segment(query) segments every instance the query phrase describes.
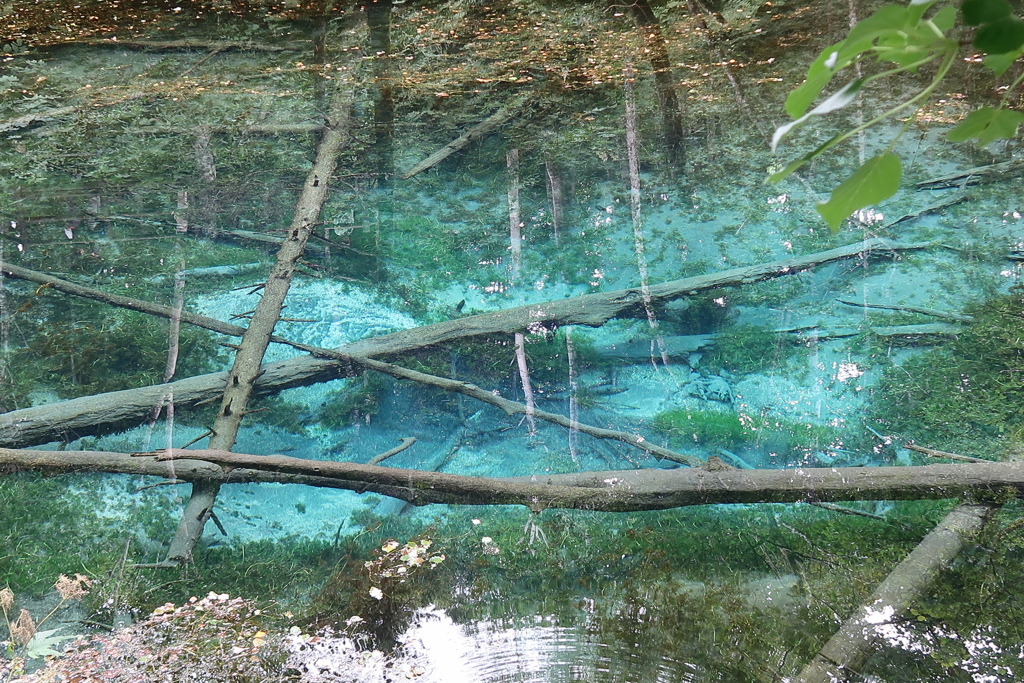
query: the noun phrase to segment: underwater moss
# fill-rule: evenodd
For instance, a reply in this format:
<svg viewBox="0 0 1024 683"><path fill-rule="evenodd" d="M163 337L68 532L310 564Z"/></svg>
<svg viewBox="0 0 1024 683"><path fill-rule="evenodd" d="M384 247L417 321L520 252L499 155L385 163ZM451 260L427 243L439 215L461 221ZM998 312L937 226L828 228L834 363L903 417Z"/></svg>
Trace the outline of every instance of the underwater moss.
<svg viewBox="0 0 1024 683"><path fill-rule="evenodd" d="M748 436L735 413L720 411L699 411L673 410L656 415L651 424L655 429L668 435L672 441L680 444L695 443L707 446L733 447L746 440Z"/></svg>
<svg viewBox="0 0 1024 683"><path fill-rule="evenodd" d="M778 333L762 326L747 324L739 324L730 328L716 337L715 344L704 355L702 363L711 373L718 374L724 370L739 375L765 371L768 366L782 366L799 351L798 347Z"/></svg>
<svg viewBox="0 0 1024 683"><path fill-rule="evenodd" d="M10 385L0 393L0 404L24 405L26 390L41 386L50 388L61 397L72 397L162 383L166 370L169 340L168 322L136 311L102 308L96 304L69 300L61 303L49 302L54 311L45 323L23 321L18 327L27 343L12 350L9 369L12 375ZM221 357L214 334L191 326L182 326L178 338L177 375L182 376L198 375L215 369Z"/></svg>
<svg viewBox="0 0 1024 683"><path fill-rule="evenodd" d="M671 446L680 447L699 445L708 448L731 448L743 445L758 446L770 452L783 455L798 452L802 454L824 449L842 443L842 435L839 429L830 426L724 411L698 411L677 409L664 412L655 416L652 422L654 428L668 436Z"/></svg>
<svg viewBox="0 0 1024 683"><path fill-rule="evenodd" d="M933 350L912 357L901 364L887 368L871 395L870 416L887 431L926 442L934 447L989 452L996 448L994 442L1005 436L1018 441L1024 433L1024 338L1020 334L1021 321L1024 317L1024 287L1017 285L1007 294L968 308L965 312L975 318L956 337Z"/></svg>

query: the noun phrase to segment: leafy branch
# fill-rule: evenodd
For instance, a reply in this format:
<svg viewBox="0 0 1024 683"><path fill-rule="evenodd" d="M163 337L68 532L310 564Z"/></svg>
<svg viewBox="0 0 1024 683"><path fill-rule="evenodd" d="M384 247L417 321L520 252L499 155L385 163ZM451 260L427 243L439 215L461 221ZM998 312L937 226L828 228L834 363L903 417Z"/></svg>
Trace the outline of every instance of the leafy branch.
<svg viewBox="0 0 1024 683"><path fill-rule="evenodd" d="M959 15L965 25L977 28L971 45L985 54L984 64L999 77L1024 54L1024 22L1014 15L1008 0L965 0L958 12L950 0L913 0L907 5L886 5L854 26L844 40L825 49L809 67L805 81L788 95L784 109L794 119L776 129L771 142L773 153L786 135L816 118L837 112L853 103L866 85L886 77L915 72L937 61L938 67L930 82L918 92L870 120L838 134L770 175L767 182L777 183L806 164L842 142L907 109L921 107L946 77L962 48L959 40L949 37ZM848 178L835 188L827 201L818 204L818 211L835 233L844 219L858 210L891 197L899 188L903 165L892 149L907 128L906 124L883 152L866 161ZM1024 79L1021 75L1007 88L998 107L980 107L947 133L947 141L958 142L974 139L981 145L1015 136L1024 114L1007 108L1009 97ZM813 108L811 107L838 74L854 70L858 76ZM891 63L895 66L869 76L861 75L862 65L871 61Z"/></svg>

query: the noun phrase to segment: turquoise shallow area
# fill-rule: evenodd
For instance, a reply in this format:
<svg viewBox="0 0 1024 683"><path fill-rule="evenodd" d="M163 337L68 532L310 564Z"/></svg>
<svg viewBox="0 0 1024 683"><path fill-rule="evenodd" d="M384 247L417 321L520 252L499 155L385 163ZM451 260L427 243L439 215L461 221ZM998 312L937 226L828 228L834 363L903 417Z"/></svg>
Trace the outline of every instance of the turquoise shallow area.
<svg viewBox="0 0 1024 683"><path fill-rule="evenodd" d="M246 654L268 631L276 673L167 680L439 681L789 681L796 675L959 500L875 500L776 502L782 498L603 512L552 497L511 504L494 492L418 505L442 484L369 479L226 482L186 564L164 563L192 490L192 481L133 471L125 454L210 446L227 372L243 340L176 320L182 311L249 327L285 239L312 224L264 359L263 389L244 405L234 453L355 464L529 484L553 475L593 472L608 490L622 471L679 469L708 462L707 471L895 468L940 462L909 445L995 461L1019 460L1021 434L1021 201L1016 139L980 147L947 143L944 136L993 86L956 69L925 107L856 136L779 184L765 184L770 169L895 104L928 73L871 87L858 104L773 154L767 139L786 118L782 103L818 53L849 30L849 8L817 3L689 3L444 2L50 2L0 7L0 450L0 587L13 591L0 643L12 643L22 607L40 618L61 602L50 587L60 574L94 580L89 597L54 611L50 628L86 636L143 625L155 608L212 592L256 600L267 619L240 636ZM1014 488L992 486L993 517L899 616L879 625L860 676L873 681L1010 681L1021 672L1021 513ZM863 159L890 148L904 159L903 181L896 195L830 231L814 208ZM299 372L328 360L317 349L374 357L399 369L385 372L345 358L313 376ZM328 127L341 132L330 177L314 176L327 147ZM112 295L172 308L171 318L125 309ZM938 186L919 183L974 168L974 172ZM0 681L19 679L4 662Z"/></svg>

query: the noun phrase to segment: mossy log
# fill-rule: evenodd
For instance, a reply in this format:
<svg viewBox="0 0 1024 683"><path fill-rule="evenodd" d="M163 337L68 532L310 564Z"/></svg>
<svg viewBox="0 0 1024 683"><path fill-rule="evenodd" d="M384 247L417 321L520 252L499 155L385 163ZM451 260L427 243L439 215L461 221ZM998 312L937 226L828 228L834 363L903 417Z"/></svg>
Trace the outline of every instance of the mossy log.
<svg viewBox="0 0 1024 683"><path fill-rule="evenodd" d="M101 39L97 40L78 40L76 44L84 44L96 47L112 47L118 49L135 49L149 51L215 51L238 50L254 52L289 52L308 51L311 47L305 43L296 43L288 45L274 45L244 41L194 40L189 39L175 40L120 40Z"/></svg>
<svg viewBox="0 0 1024 683"><path fill-rule="evenodd" d="M257 482L291 483L382 494L417 505L440 504L469 505L523 505L537 511L548 508L570 508L614 512L666 509L694 505L936 499L970 496L1015 495L1024 490L1024 463L951 464L880 468L802 468L771 470L741 470L715 467L605 471L525 477L490 478L273 455L252 455L224 451L179 449L138 454L90 451L56 451L0 449L0 472L31 470L47 473L100 472L146 475L186 481L206 480L220 485Z"/></svg>
<svg viewBox="0 0 1024 683"><path fill-rule="evenodd" d="M1024 162L1018 161L1007 161L973 168L921 181L914 185L919 190L935 190L947 188L961 188L982 183L1016 178L1024 174Z"/></svg>

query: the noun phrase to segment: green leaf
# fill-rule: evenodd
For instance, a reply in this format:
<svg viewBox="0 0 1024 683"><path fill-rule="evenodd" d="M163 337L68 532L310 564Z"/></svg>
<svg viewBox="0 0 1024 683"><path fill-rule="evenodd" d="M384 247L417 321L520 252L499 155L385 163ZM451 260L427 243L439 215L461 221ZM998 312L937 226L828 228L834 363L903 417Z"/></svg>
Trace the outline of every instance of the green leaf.
<svg viewBox="0 0 1024 683"><path fill-rule="evenodd" d="M964 0L961 7L964 23L969 26L978 26L982 24L993 23L1011 15L1012 11L1010 4L1005 0Z"/></svg>
<svg viewBox="0 0 1024 683"><path fill-rule="evenodd" d="M854 101L865 81L864 79L856 79L831 95L809 112L797 119L776 129L771 140L771 148L773 152L782 138L792 130L801 125L813 116L818 116L830 113L845 107Z"/></svg>
<svg viewBox="0 0 1024 683"><path fill-rule="evenodd" d="M916 24L920 22L924 14L937 0L911 0L907 7L907 22L910 24Z"/></svg>
<svg viewBox="0 0 1024 683"><path fill-rule="evenodd" d="M977 32L973 41L974 47L989 54L997 54L1006 53L1019 49L1024 43L1024 22L1014 17L983 25Z"/></svg>
<svg viewBox="0 0 1024 683"><path fill-rule="evenodd" d="M943 33L949 31L955 24L957 14L956 9L953 5L946 5L939 10L931 19L932 23Z"/></svg>
<svg viewBox="0 0 1024 683"><path fill-rule="evenodd" d="M875 41L883 36L901 34L906 28L910 12L907 7L900 5L886 5L867 18L861 21L852 28L846 39L823 50L809 68L804 82L790 93L784 105L788 115L795 119L803 115L837 72L853 63L858 56L873 49Z"/></svg>
<svg viewBox="0 0 1024 683"><path fill-rule="evenodd" d="M1010 139L1015 137L1018 126L1024 121L1024 114L1013 110L984 107L970 113L961 123L947 133L946 137L951 142L961 142L971 139L977 139L979 144L983 146L988 144L997 139Z"/></svg>
<svg viewBox="0 0 1024 683"><path fill-rule="evenodd" d="M1021 57L1024 52L1024 46L1011 52L996 54L989 54L984 59L985 66L991 69L997 76L1001 75Z"/></svg>
<svg viewBox="0 0 1024 683"><path fill-rule="evenodd" d="M894 154L887 152L874 157L866 162L850 177L834 189L829 200L818 204L818 212L830 227L833 233L837 232L843 220L859 209L880 202L896 193L899 187L901 176L901 163L899 157Z"/></svg>
<svg viewBox="0 0 1024 683"><path fill-rule="evenodd" d="M908 21L909 13L908 7L901 5L886 5L867 18L857 23L850 31L845 42L850 43L864 40L873 41L880 35L887 32L904 30Z"/></svg>
<svg viewBox="0 0 1024 683"><path fill-rule="evenodd" d="M833 70L822 70L811 76L809 71L808 79L788 94L785 104L785 109L788 115L794 119L800 118L831 80L834 74Z"/></svg>
<svg viewBox="0 0 1024 683"><path fill-rule="evenodd" d="M50 655L59 655L60 653L54 650L53 647L63 641L77 637L73 635L57 636L52 635L61 629L48 630L36 632L26 646L24 655L30 659L38 658Z"/></svg>

